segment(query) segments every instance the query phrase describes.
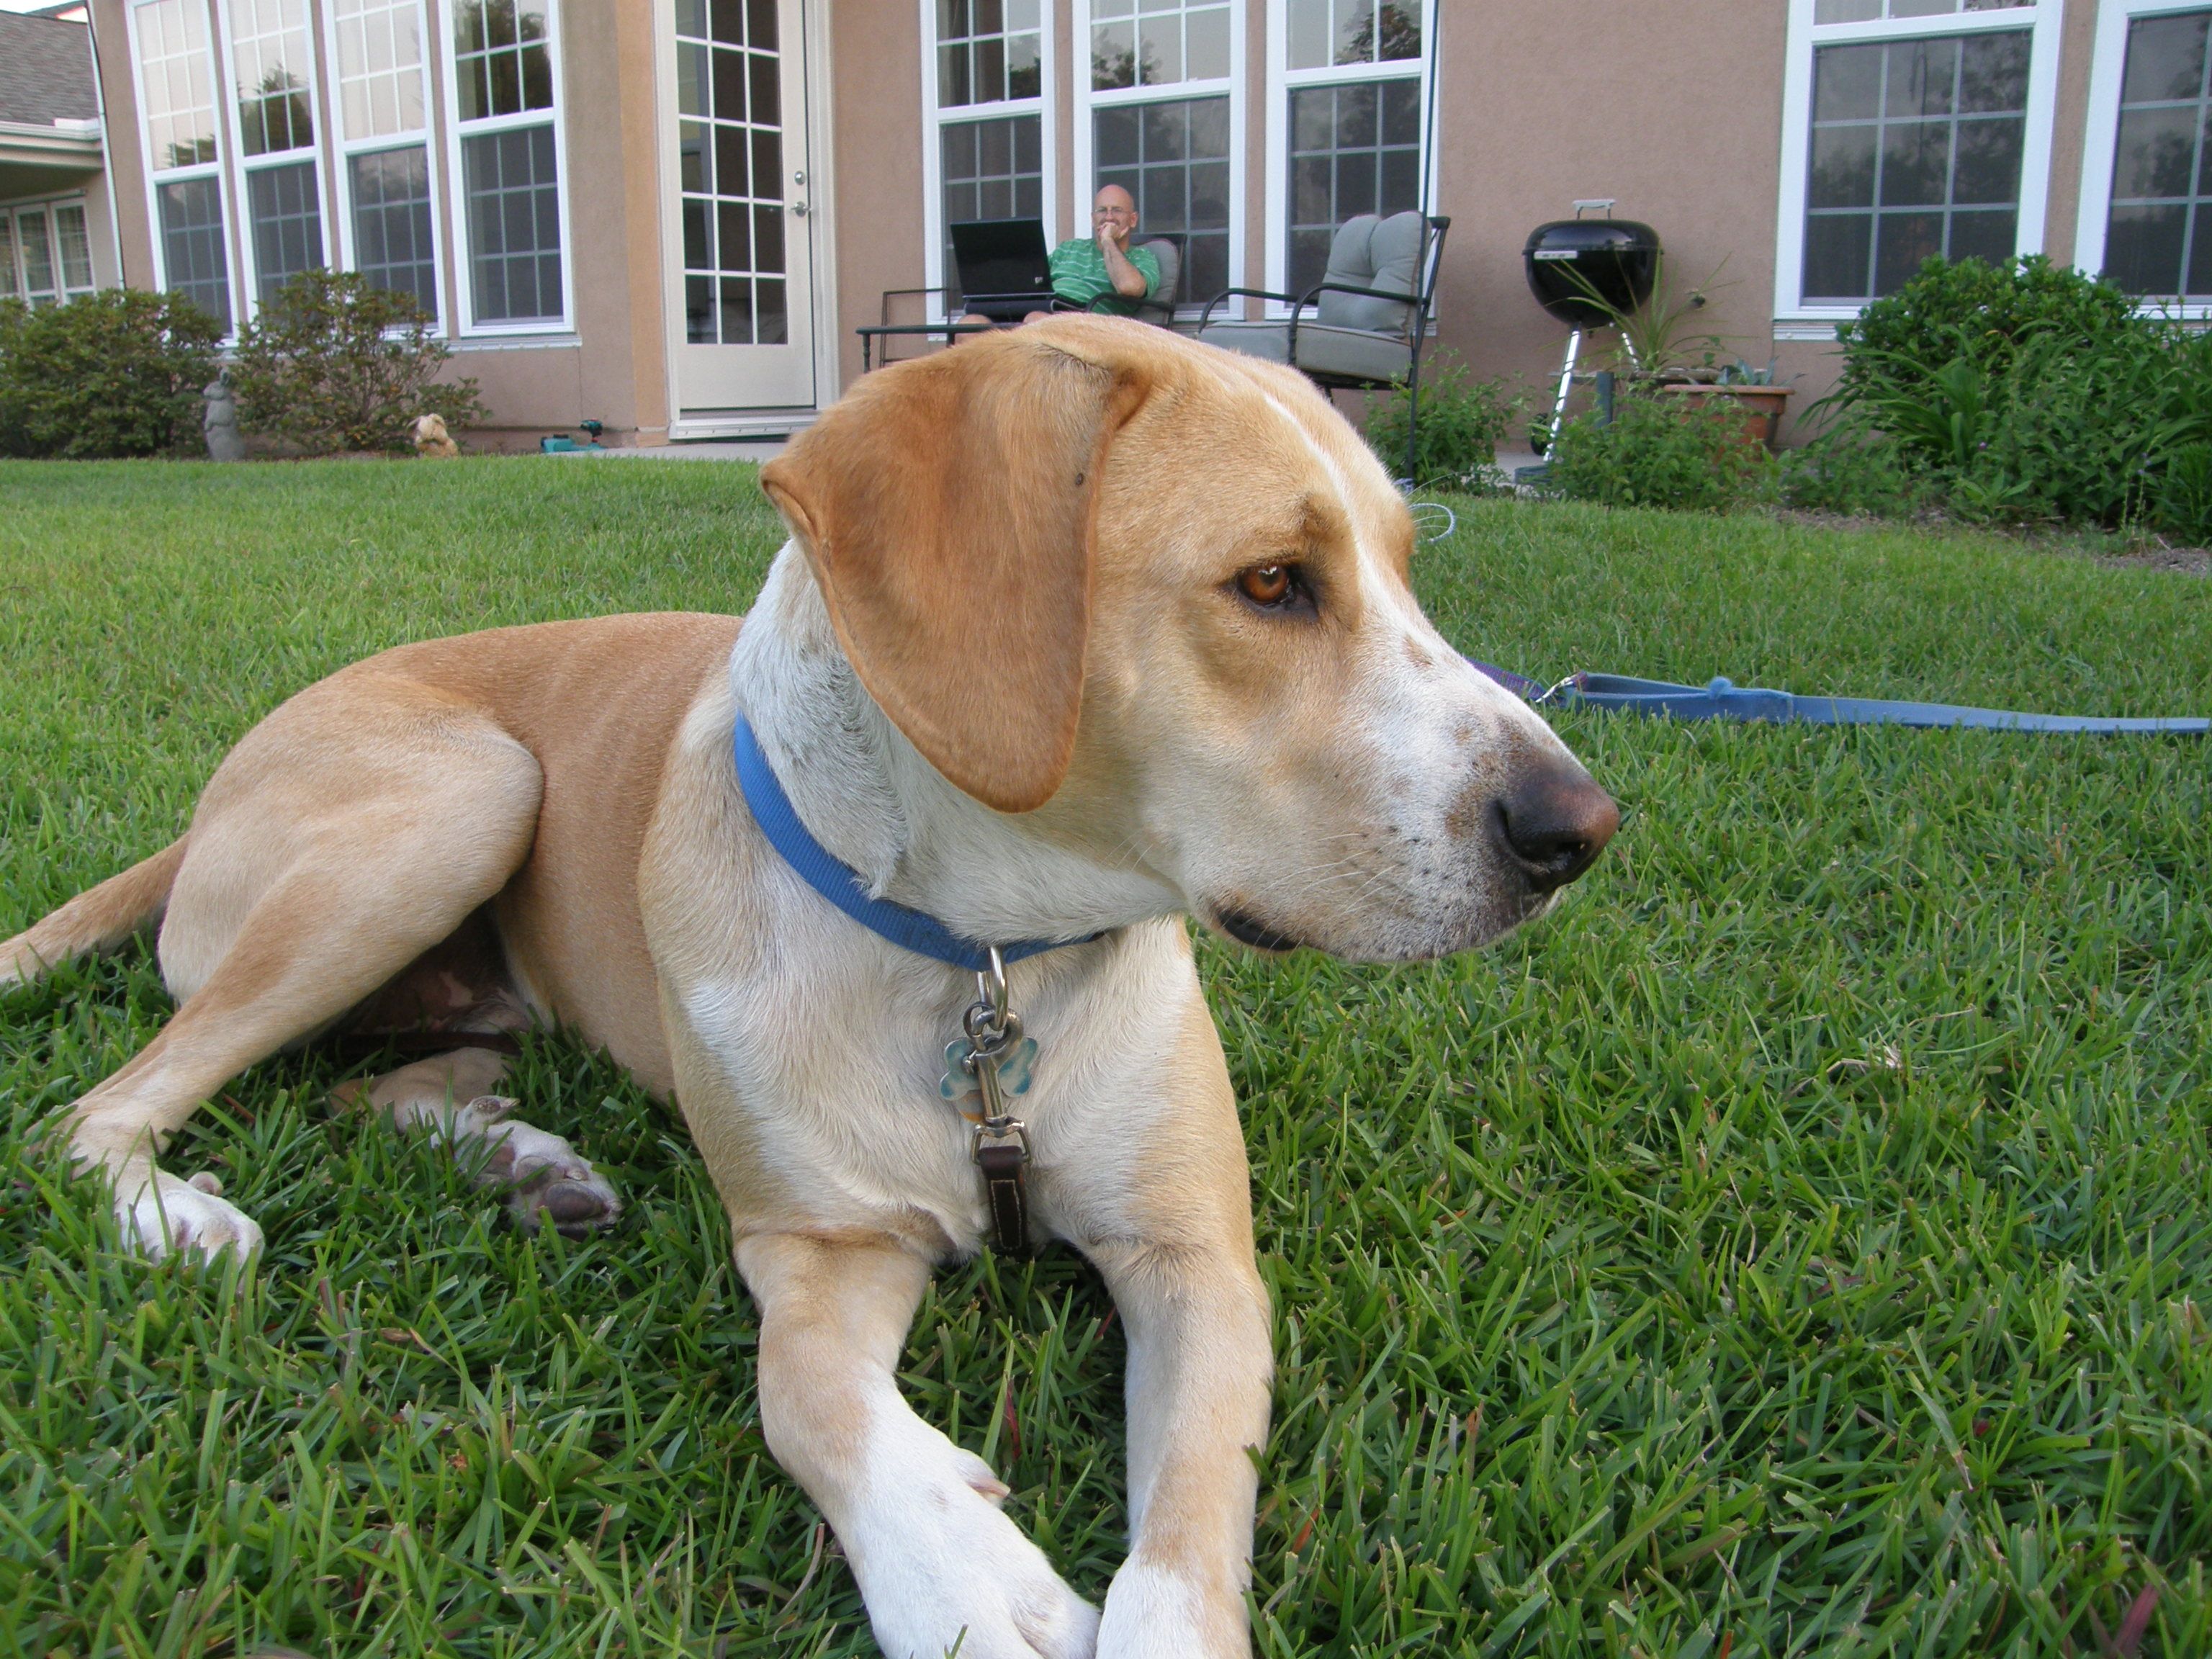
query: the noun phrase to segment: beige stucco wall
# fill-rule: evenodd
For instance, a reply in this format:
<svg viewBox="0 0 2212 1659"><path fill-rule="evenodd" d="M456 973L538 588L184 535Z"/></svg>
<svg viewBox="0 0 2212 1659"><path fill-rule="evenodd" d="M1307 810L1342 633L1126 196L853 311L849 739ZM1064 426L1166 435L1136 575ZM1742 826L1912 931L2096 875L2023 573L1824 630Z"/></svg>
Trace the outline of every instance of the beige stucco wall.
<svg viewBox="0 0 2212 1659"><path fill-rule="evenodd" d="M1439 342L1480 374L1521 379L1534 389L1556 378L1567 331L1541 311L1526 288L1521 252L1528 231L1547 220L1571 217L1575 198L1616 198L1615 216L1650 223L1662 238L1669 284L1685 290L1711 282L1697 331L1726 336L1728 352L1762 365L1775 350L1771 324L1785 12L1779 0L1675 0L1662 7L1600 0L1551 0L1538 7L1506 0L1448 0L1443 27L1437 178L1439 210L1451 216L1440 299ZM1812 367L1790 353L1794 373Z"/></svg>
<svg viewBox="0 0 2212 1659"><path fill-rule="evenodd" d="M859 377L861 355L854 328L879 320L882 294L890 289L920 287L925 281L925 226L921 144L927 141L921 110L920 7L912 0L833 0L830 6L831 101L836 198L835 229L839 290L835 308L841 379L848 386Z"/></svg>

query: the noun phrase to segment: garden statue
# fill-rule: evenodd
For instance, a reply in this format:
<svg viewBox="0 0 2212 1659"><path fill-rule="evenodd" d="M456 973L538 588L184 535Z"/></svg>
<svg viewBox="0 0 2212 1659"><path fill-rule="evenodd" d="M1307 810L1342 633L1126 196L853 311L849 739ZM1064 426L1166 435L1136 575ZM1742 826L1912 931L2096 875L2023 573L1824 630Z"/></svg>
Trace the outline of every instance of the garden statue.
<svg viewBox="0 0 2212 1659"><path fill-rule="evenodd" d="M234 395L227 382L219 377L203 390L206 405L203 422L209 458L216 461L238 461L246 459L246 448L240 434Z"/></svg>

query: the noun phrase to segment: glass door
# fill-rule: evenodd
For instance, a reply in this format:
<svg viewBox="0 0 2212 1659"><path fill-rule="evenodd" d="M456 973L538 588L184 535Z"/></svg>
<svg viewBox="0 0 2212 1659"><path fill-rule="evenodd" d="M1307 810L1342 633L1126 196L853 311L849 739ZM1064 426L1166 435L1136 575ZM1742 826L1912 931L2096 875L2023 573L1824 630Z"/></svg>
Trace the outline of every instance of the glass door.
<svg viewBox="0 0 2212 1659"><path fill-rule="evenodd" d="M672 18L673 100L665 116L665 177L674 211L668 263L672 304L677 321L675 410L678 420L712 411L811 407L816 401L812 258L801 0L676 0Z"/></svg>

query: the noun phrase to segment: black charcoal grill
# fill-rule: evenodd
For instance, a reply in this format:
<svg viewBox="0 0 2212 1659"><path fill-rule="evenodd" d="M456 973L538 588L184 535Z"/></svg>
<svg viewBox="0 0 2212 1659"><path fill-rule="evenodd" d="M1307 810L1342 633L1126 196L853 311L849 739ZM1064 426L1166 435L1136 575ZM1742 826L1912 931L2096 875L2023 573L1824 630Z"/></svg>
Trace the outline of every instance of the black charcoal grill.
<svg viewBox="0 0 2212 1659"><path fill-rule="evenodd" d="M1656 281L1662 245L1656 231L1647 224L1611 218L1612 199L1576 201L1577 217L1540 225L1528 238L1523 249L1524 270L1530 290L1546 312L1571 328L1550 428L1553 439L1559 431L1584 332L1612 325L1615 313L1634 310L1650 296ZM1581 216L1595 210L1608 216L1595 219Z"/></svg>

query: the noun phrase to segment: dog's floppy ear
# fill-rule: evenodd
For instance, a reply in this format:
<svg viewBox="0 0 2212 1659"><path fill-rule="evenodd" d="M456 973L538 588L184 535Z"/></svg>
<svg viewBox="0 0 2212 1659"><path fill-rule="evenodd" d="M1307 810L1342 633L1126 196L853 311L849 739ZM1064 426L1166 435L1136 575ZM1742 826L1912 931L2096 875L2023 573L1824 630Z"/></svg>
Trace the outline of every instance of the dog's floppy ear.
<svg viewBox="0 0 2212 1659"><path fill-rule="evenodd" d="M1142 349L1117 349L1116 330L1097 323L1042 324L975 339L868 377L763 470L762 483L810 559L842 644L870 694L927 761L962 790L1001 812L1031 811L1050 799L1066 775L1074 745L1089 630L1098 482L1108 447L1150 388Z"/></svg>

